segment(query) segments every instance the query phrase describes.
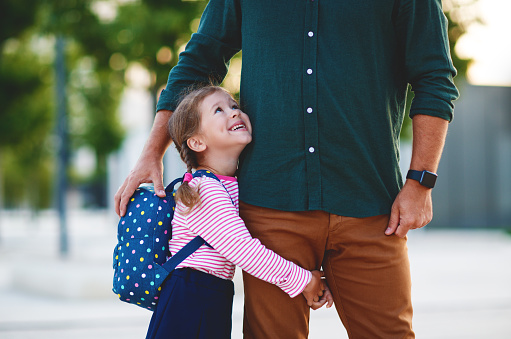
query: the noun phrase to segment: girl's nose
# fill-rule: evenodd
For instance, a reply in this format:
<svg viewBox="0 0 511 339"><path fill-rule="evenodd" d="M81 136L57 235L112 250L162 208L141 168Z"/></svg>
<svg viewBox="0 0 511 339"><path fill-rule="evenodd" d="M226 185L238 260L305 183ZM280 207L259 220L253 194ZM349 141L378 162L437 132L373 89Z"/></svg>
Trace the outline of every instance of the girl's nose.
<svg viewBox="0 0 511 339"><path fill-rule="evenodd" d="M231 118L235 118L239 116L240 114L240 110L238 109L233 109L231 114Z"/></svg>

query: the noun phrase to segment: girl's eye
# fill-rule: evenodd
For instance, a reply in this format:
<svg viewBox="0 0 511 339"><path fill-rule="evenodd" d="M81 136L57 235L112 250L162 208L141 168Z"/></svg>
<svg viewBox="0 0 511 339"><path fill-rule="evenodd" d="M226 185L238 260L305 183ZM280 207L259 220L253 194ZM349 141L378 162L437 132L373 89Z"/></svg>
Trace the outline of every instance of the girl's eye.
<svg viewBox="0 0 511 339"><path fill-rule="evenodd" d="M233 104L232 109L235 110L239 109L239 106L238 105L234 105Z"/></svg>
<svg viewBox="0 0 511 339"><path fill-rule="evenodd" d="M218 113L223 111L222 108L218 107L215 109L215 113Z"/></svg>

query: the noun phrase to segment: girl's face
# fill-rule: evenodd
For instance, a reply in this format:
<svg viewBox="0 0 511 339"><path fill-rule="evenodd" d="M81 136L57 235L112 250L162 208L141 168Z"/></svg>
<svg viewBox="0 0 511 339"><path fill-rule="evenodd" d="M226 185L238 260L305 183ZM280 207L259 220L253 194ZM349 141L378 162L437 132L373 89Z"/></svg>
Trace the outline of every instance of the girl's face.
<svg viewBox="0 0 511 339"><path fill-rule="evenodd" d="M252 141L252 127L248 115L240 110L237 103L229 94L222 91L217 91L204 98L200 106L201 118L201 129L200 133L208 149L213 149L227 152L232 150L239 153L246 145Z"/></svg>

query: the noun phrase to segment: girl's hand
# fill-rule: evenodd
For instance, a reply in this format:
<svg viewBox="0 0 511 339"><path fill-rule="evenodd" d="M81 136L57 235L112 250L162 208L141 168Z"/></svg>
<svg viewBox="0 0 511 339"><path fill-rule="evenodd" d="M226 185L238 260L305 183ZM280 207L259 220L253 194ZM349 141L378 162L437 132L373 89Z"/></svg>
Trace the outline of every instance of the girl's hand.
<svg viewBox="0 0 511 339"><path fill-rule="evenodd" d="M319 302L320 299L323 295L324 286L321 277L322 277L321 272L317 270L311 271L312 275L311 281L309 283L305 288L302 293L307 301L308 306L312 306L315 302Z"/></svg>

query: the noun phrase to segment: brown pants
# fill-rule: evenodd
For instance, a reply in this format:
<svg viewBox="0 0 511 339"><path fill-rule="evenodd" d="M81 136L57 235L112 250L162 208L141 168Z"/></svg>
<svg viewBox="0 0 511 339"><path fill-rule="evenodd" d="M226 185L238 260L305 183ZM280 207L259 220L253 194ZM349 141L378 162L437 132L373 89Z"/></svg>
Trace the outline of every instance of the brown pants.
<svg viewBox="0 0 511 339"><path fill-rule="evenodd" d="M252 236L260 239L263 244L285 258L309 270L323 268L340 318L350 338L355 339L394 338L415 338L412 328L411 282L406 240L395 236L384 235L389 216L385 215L366 218L354 218L335 215L320 211L288 212L254 206L240 202L240 214ZM243 331L245 339L299 339L308 337L309 310L304 297L300 295L292 299L277 287L249 275L243 272L245 298Z"/></svg>

